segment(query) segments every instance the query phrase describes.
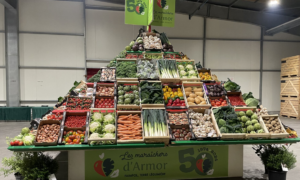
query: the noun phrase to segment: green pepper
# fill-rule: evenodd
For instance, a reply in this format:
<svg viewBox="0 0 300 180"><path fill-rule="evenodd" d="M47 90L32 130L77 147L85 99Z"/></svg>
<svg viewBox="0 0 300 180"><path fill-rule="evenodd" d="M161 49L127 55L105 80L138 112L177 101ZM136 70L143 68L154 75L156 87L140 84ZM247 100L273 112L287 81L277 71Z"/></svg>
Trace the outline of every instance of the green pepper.
<svg viewBox="0 0 300 180"><path fill-rule="evenodd" d="M65 144L67 142L64 141L61 143Z"/></svg>
<svg viewBox="0 0 300 180"><path fill-rule="evenodd" d="M165 100L165 104L168 104L168 100Z"/></svg>
<svg viewBox="0 0 300 180"><path fill-rule="evenodd" d="M184 100L184 97L179 97L180 100Z"/></svg>
<svg viewBox="0 0 300 180"><path fill-rule="evenodd" d="M84 142L84 139L81 139L80 142Z"/></svg>
<svg viewBox="0 0 300 180"><path fill-rule="evenodd" d="M176 99L180 97L178 96L177 94L174 98Z"/></svg>

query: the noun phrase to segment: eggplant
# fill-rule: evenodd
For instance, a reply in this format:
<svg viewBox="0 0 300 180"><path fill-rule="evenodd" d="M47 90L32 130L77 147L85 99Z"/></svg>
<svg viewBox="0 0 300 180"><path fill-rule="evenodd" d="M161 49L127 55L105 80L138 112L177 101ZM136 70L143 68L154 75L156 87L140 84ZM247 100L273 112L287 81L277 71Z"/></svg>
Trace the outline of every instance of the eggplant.
<svg viewBox="0 0 300 180"><path fill-rule="evenodd" d="M224 95L224 93L222 90L220 94L222 95L220 96Z"/></svg>
<svg viewBox="0 0 300 180"><path fill-rule="evenodd" d="M139 49L137 45L135 45L132 47L133 51L138 51L138 49Z"/></svg>
<svg viewBox="0 0 300 180"><path fill-rule="evenodd" d="M143 44L139 44L139 47L143 47Z"/></svg>
<svg viewBox="0 0 300 180"><path fill-rule="evenodd" d="M169 50L170 49L173 49L173 46L172 45L168 45Z"/></svg>
<svg viewBox="0 0 300 180"><path fill-rule="evenodd" d="M213 92L211 92L210 91L209 96L213 96Z"/></svg>
<svg viewBox="0 0 300 180"><path fill-rule="evenodd" d="M168 44L163 44L163 49L168 49Z"/></svg>

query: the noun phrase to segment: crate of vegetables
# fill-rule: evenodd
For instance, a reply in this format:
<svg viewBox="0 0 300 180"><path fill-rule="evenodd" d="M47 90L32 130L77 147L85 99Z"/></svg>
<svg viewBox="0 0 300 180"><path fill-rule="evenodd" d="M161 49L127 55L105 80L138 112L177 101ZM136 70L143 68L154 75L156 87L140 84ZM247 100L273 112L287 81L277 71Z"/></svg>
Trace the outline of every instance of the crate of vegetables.
<svg viewBox="0 0 300 180"><path fill-rule="evenodd" d="M55 120L62 121L63 119L63 113L64 115L63 111L61 112L52 112L54 111L50 112L50 113L45 115L45 116L42 117L42 120Z"/></svg>
<svg viewBox="0 0 300 180"><path fill-rule="evenodd" d="M202 108L207 109L211 107L211 106L205 93L204 94L203 83L201 82L183 82L182 84L184 97L187 107L192 108Z"/></svg>
<svg viewBox="0 0 300 180"><path fill-rule="evenodd" d="M246 105L241 92L227 92L227 96L230 104L232 106L241 107L245 107L248 105Z"/></svg>
<svg viewBox="0 0 300 180"><path fill-rule="evenodd" d="M159 78L157 72L156 66L156 62L155 60L139 59L137 63L137 76L139 80L158 80Z"/></svg>
<svg viewBox="0 0 300 180"><path fill-rule="evenodd" d="M168 146L170 140L169 131L166 117L165 108L162 107L158 108L160 107L156 108L144 108L142 109L143 127L144 139L145 143L163 143Z"/></svg>
<svg viewBox="0 0 300 180"><path fill-rule="evenodd" d="M194 109L189 109L189 117L192 130L192 131L194 135L197 140L219 140L221 136L218 126L215 119L214 118L210 109L204 109L192 108Z"/></svg>
<svg viewBox="0 0 300 180"><path fill-rule="evenodd" d="M180 80L183 81L196 81L194 82L200 81L200 79L198 75L197 69L195 65L195 61L193 60L176 60L177 68L180 76Z"/></svg>
<svg viewBox="0 0 300 180"><path fill-rule="evenodd" d="M89 133L88 140L89 144L93 145L108 144L115 144L117 143L116 132L116 110L114 109L104 109L92 108L90 113L91 113L90 119L89 122L89 126L87 130Z"/></svg>
<svg viewBox="0 0 300 180"><path fill-rule="evenodd" d="M248 133L246 135L246 139L268 139L270 138L270 134L269 134L263 121L259 119L259 118L256 112L256 108L238 107L234 109L238 117L238 121L239 119L242 123L242 130L244 133Z"/></svg>
<svg viewBox="0 0 300 180"><path fill-rule="evenodd" d="M129 110L136 109L136 110L140 109L140 105L139 88L139 83L138 81L134 81L128 82L118 81L117 84L117 109L120 110Z"/></svg>
<svg viewBox="0 0 300 180"><path fill-rule="evenodd" d="M201 69L197 69L199 77L201 82L209 83L213 83L215 82L212 78L211 70L210 69L202 68Z"/></svg>
<svg viewBox="0 0 300 180"><path fill-rule="evenodd" d="M143 55L142 51L138 52L135 51L129 52L127 50L126 57L124 58L133 60L142 59L144 58L144 53Z"/></svg>
<svg viewBox="0 0 300 180"><path fill-rule="evenodd" d="M210 97L220 97L227 94L220 82L216 83L205 83L203 84L206 95Z"/></svg>
<svg viewBox="0 0 300 180"><path fill-rule="evenodd" d="M93 104L92 108L112 108L116 109L116 99L118 98L114 97L93 97Z"/></svg>
<svg viewBox="0 0 300 180"><path fill-rule="evenodd" d="M39 125L35 139L36 140L32 143L36 146L53 146L57 145L59 136L60 136L61 131L60 133L61 122L56 120L41 120L39 124Z"/></svg>
<svg viewBox="0 0 300 180"><path fill-rule="evenodd" d="M215 108L224 106L228 106L229 104L227 97L224 95L220 97L209 97L210 105L211 103L212 108Z"/></svg>
<svg viewBox="0 0 300 180"><path fill-rule="evenodd" d="M137 74L137 60L119 59L117 59L116 72L116 80L119 81L138 81Z"/></svg>
<svg viewBox="0 0 300 180"><path fill-rule="evenodd" d="M82 87L78 89L74 89L71 94L74 94L74 96L83 97L92 97L94 92L94 83L86 83L82 86L80 86Z"/></svg>
<svg viewBox="0 0 300 180"><path fill-rule="evenodd" d="M281 139L288 138L289 134L287 133L280 120L278 115L263 115L259 118L265 123L266 128L268 133L270 133L270 139Z"/></svg>
<svg viewBox="0 0 300 180"><path fill-rule="evenodd" d="M140 91L140 96L141 106L142 108L149 107L164 107L164 103L162 87L162 83L159 81L148 81L144 80L146 81L140 81L139 87Z"/></svg>
<svg viewBox="0 0 300 180"><path fill-rule="evenodd" d="M160 81L164 83L180 83L180 78L177 67L176 62L175 60L157 60L156 67L157 65L157 73L158 71Z"/></svg>
<svg viewBox="0 0 300 180"><path fill-rule="evenodd" d="M164 52L164 59L177 60L181 60L181 56L179 52Z"/></svg>
<svg viewBox="0 0 300 180"><path fill-rule="evenodd" d="M68 97L67 101L66 108L67 111L78 110L89 110L89 107L90 109L93 102L93 98L91 97L76 97L70 96L72 97Z"/></svg>
<svg viewBox="0 0 300 180"><path fill-rule="evenodd" d="M62 126L64 126L70 128L79 128L88 126L89 121L88 121L90 113L91 112L81 111L71 111L73 112L68 111L66 112L64 112L64 118L62 122Z"/></svg>
<svg viewBox="0 0 300 180"><path fill-rule="evenodd" d="M224 140L237 140L244 139L246 138L246 134L242 127L243 126L242 121L238 119L238 115L236 113L234 108L230 106L225 106L214 109L213 108L212 118L215 119L218 125L221 135L221 139Z"/></svg>
<svg viewBox="0 0 300 180"><path fill-rule="evenodd" d="M167 121L169 125L189 125L188 110L186 109L166 109L166 113Z"/></svg>
<svg viewBox="0 0 300 180"><path fill-rule="evenodd" d="M95 88L96 90L95 95L101 97L113 97L116 93L116 84L114 83L96 83L96 87Z"/></svg>
<svg viewBox="0 0 300 180"><path fill-rule="evenodd" d="M101 71L100 82L115 82L116 80L116 68L102 68Z"/></svg>
<svg viewBox="0 0 300 180"><path fill-rule="evenodd" d="M79 144L88 144L88 132L86 130L87 127L75 128L73 128L63 127L62 132L60 135L59 143L58 144L66 145Z"/></svg>
<svg viewBox="0 0 300 180"><path fill-rule="evenodd" d="M186 106L183 94L182 85L180 84L172 85L174 84L164 84L163 87L164 99L166 108L169 109L175 109L186 108Z"/></svg>
<svg viewBox="0 0 300 180"><path fill-rule="evenodd" d="M140 143L144 142L143 131L143 122L141 114L141 111L118 111L117 114L117 143Z"/></svg>
<svg viewBox="0 0 300 180"><path fill-rule="evenodd" d="M142 54L144 54L144 58L150 60L154 60L152 59L156 60L160 60L163 59L163 52L155 51L147 51Z"/></svg>

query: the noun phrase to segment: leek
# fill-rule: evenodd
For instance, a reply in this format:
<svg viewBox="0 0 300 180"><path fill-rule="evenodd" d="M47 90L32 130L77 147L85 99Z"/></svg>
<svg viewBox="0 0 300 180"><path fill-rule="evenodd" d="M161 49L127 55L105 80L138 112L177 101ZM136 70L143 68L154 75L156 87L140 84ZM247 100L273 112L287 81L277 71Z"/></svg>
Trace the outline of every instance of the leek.
<svg viewBox="0 0 300 180"><path fill-rule="evenodd" d="M158 136L168 136L168 130L166 121L165 116L165 110L159 109L144 109L142 115L143 113L144 127L144 135L147 136L153 137Z"/></svg>
<svg viewBox="0 0 300 180"><path fill-rule="evenodd" d="M179 78L179 76L177 72L177 70L176 61L174 60L158 60L157 63L157 68L159 73L162 78Z"/></svg>

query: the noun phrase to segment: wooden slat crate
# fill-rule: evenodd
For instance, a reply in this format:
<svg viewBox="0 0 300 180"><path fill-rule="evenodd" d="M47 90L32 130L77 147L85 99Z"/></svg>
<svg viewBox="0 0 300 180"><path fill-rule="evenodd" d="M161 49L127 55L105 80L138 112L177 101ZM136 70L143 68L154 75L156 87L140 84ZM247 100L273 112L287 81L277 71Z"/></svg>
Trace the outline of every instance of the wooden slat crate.
<svg viewBox="0 0 300 180"><path fill-rule="evenodd" d="M288 78L281 78L281 90L280 95L283 96L281 95L295 96L299 96L300 92L300 85L299 87L300 81L300 77L290 77Z"/></svg>
<svg viewBox="0 0 300 180"><path fill-rule="evenodd" d="M282 78L300 76L300 65L299 67L300 61L300 55L296 55L298 56L295 56L284 58L281 60L281 76Z"/></svg>
<svg viewBox="0 0 300 180"><path fill-rule="evenodd" d="M260 120L265 121L263 120L268 120L268 118L278 118L279 124L280 122L281 130L284 130L284 133L270 133L270 139L283 139L288 137L289 135L286 131L282 124L280 119L279 119L278 115L264 115L260 117ZM266 132L269 133L269 131Z"/></svg>
<svg viewBox="0 0 300 180"><path fill-rule="evenodd" d="M299 111L300 105L299 107L300 100L299 96L281 96L281 104L280 115L283 116L288 117L295 118L299 119Z"/></svg>

